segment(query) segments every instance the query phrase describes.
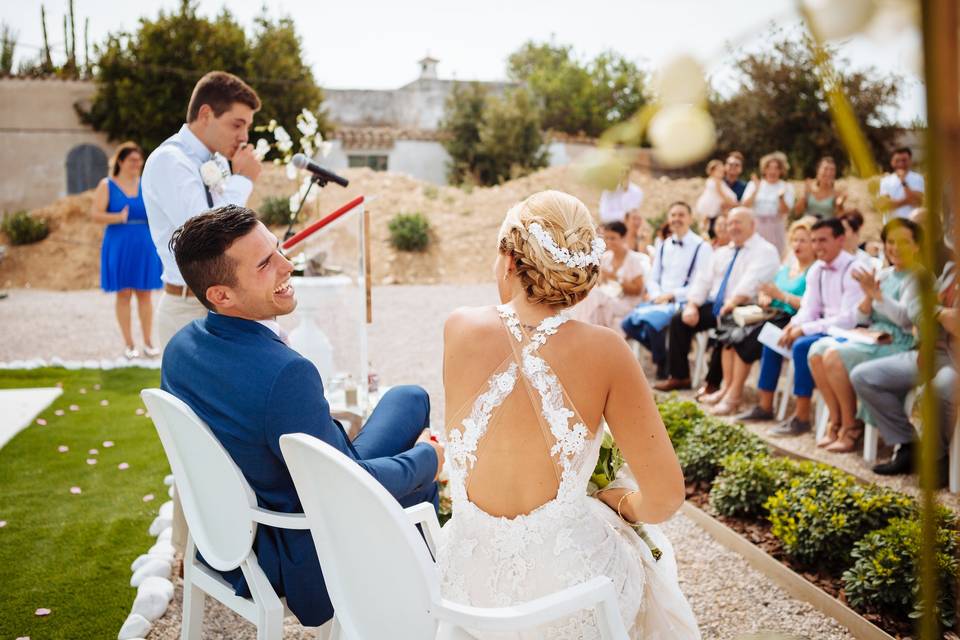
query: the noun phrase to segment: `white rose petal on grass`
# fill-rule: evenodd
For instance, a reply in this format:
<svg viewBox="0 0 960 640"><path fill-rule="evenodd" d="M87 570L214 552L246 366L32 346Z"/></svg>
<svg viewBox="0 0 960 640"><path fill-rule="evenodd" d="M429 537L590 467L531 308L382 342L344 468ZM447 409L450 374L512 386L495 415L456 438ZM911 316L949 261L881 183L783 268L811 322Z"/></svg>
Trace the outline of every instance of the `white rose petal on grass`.
<svg viewBox="0 0 960 640"><path fill-rule="evenodd" d="M854 35L864 29L873 17L876 10L876 0L802 0L802 5L808 11L814 27L820 37L830 40L843 38Z"/></svg>
<svg viewBox="0 0 960 640"><path fill-rule="evenodd" d="M88 454L92 456L94 455L98 455L99 453L99 451L98 450L94 448L95 449L90 449L88 452Z"/></svg>
<svg viewBox="0 0 960 640"><path fill-rule="evenodd" d="M82 493L82 491L80 487L75 486L70 488L70 493L74 495L78 495Z"/></svg>
<svg viewBox="0 0 960 640"><path fill-rule="evenodd" d="M36 617L37 616L46 616L50 614L51 610L47 608L38 608L35 612Z"/></svg>
<svg viewBox="0 0 960 640"><path fill-rule="evenodd" d="M126 470L129 468L129 464L125 462L123 462L118 464L118 469L121 470Z"/></svg>
<svg viewBox="0 0 960 640"><path fill-rule="evenodd" d="M60 409L54 411L54 415L60 417L58 416L62 416L65 414L64 410Z"/></svg>
<svg viewBox="0 0 960 640"><path fill-rule="evenodd" d="M110 448L114 446L114 442L109 440L102 442L102 446L105 448Z"/></svg>
<svg viewBox="0 0 960 640"><path fill-rule="evenodd" d="M36 424L40 425L38 426L43 426L47 425L47 421L46 420L42 418L38 418L36 421Z"/></svg>
<svg viewBox="0 0 960 640"><path fill-rule="evenodd" d="M79 391L80 394L86 394L87 392L86 388L80 388Z"/></svg>
<svg viewBox="0 0 960 640"><path fill-rule="evenodd" d="M137 408L135 411L135 415L140 416L144 415L145 411L143 408Z"/></svg>
<svg viewBox="0 0 960 640"><path fill-rule="evenodd" d="M105 407L109 405L109 401L106 399L104 399L100 401L100 406L104 406Z"/></svg>
<svg viewBox="0 0 960 640"><path fill-rule="evenodd" d="M101 389L101 385L99 384L95 384L93 387L94 390L99 390Z"/></svg>
<svg viewBox="0 0 960 640"><path fill-rule="evenodd" d="M3 520L0 520L0 528L2 528L6 526L7 525L7 521Z"/></svg>
<svg viewBox="0 0 960 640"><path fill-rule="evenodd" d="M142 497L143 502L149 502L155 499L153 494L148 494Z"/></svg>
<svg viewBox="0 0 960 640"><path fill-rule="evenodd" d="M59 445L57 449L59 453L65 453L69 451L69 447L65 445Z"/></svg>
<svg viewBox="0 0 960 640"><path fill-rule="evenodd" d="M649 135L654 147L657 160L667 167L679 167L689 165L702 159L714 149L716 141L716 132L712 119L704 109L688 105L676 105L666 107L657 112L650 124Z"/></svg>
<svg viewBox="0 0 960 640"><path fill-rule="evenodd" d="M665 105L684 104L703 104L707 97L707 86L704 76L703 69L698 61L689 55L679 55L668 60L660 69L657 75L656 93L661 103Z"/></svg>
<svg viewBox="0 0 960 640"><path fill-rule="evenodd" d="M94 465L98 463L97 459L93 458L90 458L86 459L86 464L90 465Z"/></svg>
<svg viewBox="0 0 960 640"><path fill-rule="evenodd" d="M73 404L69 406L69 410L75 412L75 411L79 411L80 407L78 405L74 404Z"/></svg>

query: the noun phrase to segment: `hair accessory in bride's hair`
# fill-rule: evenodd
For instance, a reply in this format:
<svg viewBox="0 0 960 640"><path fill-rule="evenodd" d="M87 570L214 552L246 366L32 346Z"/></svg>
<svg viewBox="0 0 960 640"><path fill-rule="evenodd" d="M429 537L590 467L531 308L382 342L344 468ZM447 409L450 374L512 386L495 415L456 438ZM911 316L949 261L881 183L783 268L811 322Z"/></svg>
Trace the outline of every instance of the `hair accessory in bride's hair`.
<svg viewBox="0 0 960 640"><path fill-rule="evenodd" d="M545 231L539 223L535 222L528 226L528 232L536 238L538 242L552 257L556 263L565 265L571 268L581 268L591 265L600 265L600 258L606 248L604 240L598 237L593 240L591 244L592 249L591 253L577 252L571 253L567 248L558 246L551 236Z"/></svg>

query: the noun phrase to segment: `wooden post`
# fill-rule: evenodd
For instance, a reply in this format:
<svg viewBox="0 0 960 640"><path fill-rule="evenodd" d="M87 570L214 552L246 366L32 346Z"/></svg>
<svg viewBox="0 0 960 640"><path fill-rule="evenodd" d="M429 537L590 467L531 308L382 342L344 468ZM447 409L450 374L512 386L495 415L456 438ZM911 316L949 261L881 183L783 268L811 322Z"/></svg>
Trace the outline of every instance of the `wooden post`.
<svg viewBox="0 0 960 640"><path fill-rule="evenodd" d="M931 383L935 373L935 343L941 327L933 312L937 301L934 283L937 249L943 237L942 214L948 211L953 218L955 237L956 231L958 175L960 128L960 94L958 90L958 53L957 42L958 12L956 0L922 0L922 29L927 112L926 153L927 176L925 194L927 213L924 223L923 257L926 269L920 275L921 317L919 355L920 370L918 383L926 385L921 400L922 419L920 484L922 489L922 547L920 567L922 612L919 636L924 640L939 638L936 605L938 600L937 533L936 503L934 497L939 457L948 452L939 451L940 429L936 391Z"/></svg>
<svg viewBox="0 0 960 640"><path fill-rule="evenodd" d="M366 320L367 324L372 324L372 261L370 251L370 215L369 208L365 206L363 212L363 231L365 280L366 310Z"/></svg>

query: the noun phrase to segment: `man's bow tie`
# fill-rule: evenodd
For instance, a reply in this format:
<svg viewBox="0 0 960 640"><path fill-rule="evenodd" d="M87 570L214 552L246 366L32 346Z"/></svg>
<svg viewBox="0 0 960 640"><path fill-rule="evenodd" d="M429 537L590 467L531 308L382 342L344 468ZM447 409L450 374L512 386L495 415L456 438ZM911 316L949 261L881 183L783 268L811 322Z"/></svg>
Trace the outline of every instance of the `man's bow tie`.
<svg viewBox="0 0 960 640"><path fill-rule="evenodd" d="M672 239L672 243L677 246L681 247L683 246L683 242L682 240Z"/></svg>

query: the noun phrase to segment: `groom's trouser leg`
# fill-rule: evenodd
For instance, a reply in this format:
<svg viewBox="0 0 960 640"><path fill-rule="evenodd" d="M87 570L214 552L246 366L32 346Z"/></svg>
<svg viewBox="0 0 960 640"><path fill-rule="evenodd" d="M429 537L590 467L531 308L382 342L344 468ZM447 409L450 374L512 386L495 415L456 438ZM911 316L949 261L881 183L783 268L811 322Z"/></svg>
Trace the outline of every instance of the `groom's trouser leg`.
<svg viewBox="0 0 960 640"><path fill-rule="evenodd" d="M420 387L412 385L393 387L383 397L353 442L355 448L360 458L365 459L397 455L411 449L423 430L429 427L430 409L429 397L426 391ZM438 505L437 486L434 481L416 493L399 498L400 504L405 507L427 501Z"/></svg>

